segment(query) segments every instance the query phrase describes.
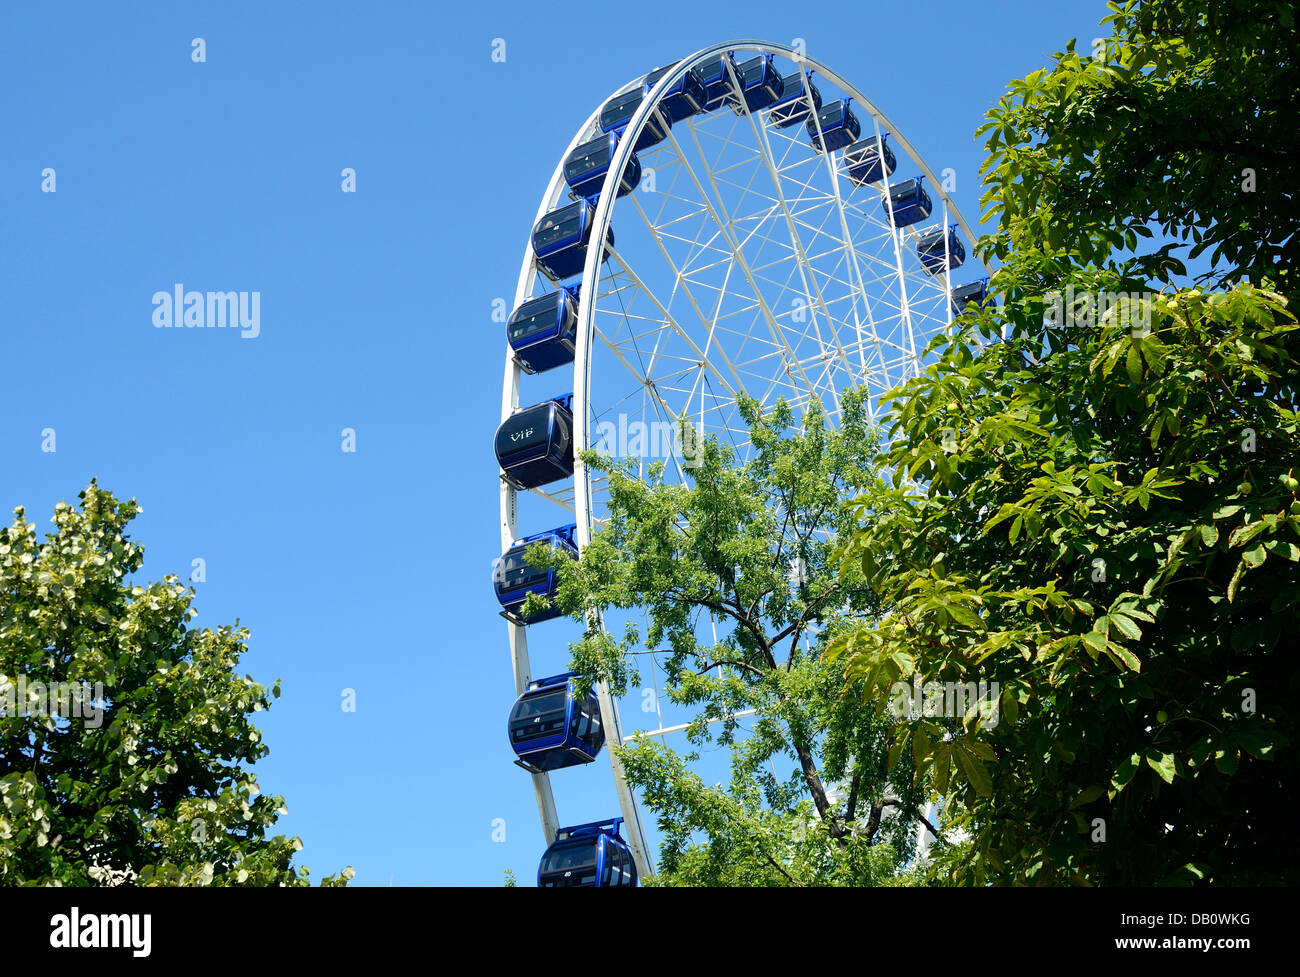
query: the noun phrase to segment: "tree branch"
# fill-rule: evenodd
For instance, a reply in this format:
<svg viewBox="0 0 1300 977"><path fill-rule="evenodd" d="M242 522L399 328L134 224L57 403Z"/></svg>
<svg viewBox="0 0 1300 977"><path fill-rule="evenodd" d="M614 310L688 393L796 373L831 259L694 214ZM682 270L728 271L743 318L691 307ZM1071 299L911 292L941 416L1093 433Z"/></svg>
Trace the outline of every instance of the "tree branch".
<svg viewBox="0 0 1300 977"><path fill-rule="evenodd" d="M695 674L702 675L711 669L723 665L728 665L742 669L753 673L760 678L766 677L766 673L754 666L744 662L732 659L719 659L707 664Z"/></svg>

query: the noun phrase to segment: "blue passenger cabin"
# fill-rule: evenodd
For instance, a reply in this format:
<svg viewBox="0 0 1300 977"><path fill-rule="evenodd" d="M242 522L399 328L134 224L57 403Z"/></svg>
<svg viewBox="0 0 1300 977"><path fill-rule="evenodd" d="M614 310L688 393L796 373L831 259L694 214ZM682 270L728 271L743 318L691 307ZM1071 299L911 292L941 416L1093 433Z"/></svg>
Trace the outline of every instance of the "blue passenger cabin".
<svg viewBox="0 0 1300 977"><path fill-rule="evenodd" d="M511 315L507 324L508 341L521 368L532 375L573 362L576 346L579 284L562 288L525 301Z"/></svg>
<svg viewBox="0 0 1300 977"><path fill-rule="evenodd" d="M644 90L639 87L609 99L601 109L599 115L599 125L603 133L621 135L644 99ZM656 145L667 136L672 121L657 107L648 117L634 145L634 151L640 151Z"/></svg>
<svg viewBox="0 0 1300 977"><path fill-rule="evenodd" d="M596 822L558 829L554 842L548 847L539 864L538 887L586 887L637 886L637 872L630 849L619 833L623 818L615 818L608 821Z"/></svg>
<svg viewBox="0 0 1300 977"><path fill-rule="evenodd" d="M553 604L558 582L555 571L533 567L525 559L526 549L535 543L542 542L575 559L578 555L575 523L516 540L494 567L494 588L504 616L518 624L533 624L560 617L561 613ZM528 595L535 593L551 601L553 606L528 618L521 617L519 610Z"/></svg>
<svg viewBox="0 0 1300 977"><path fill-rule="evenodd" d="M969 303L973 303L979 308L983 308L988 298L988 278L983 278L953 289L951 294L953 315L958 316L965 312Z"/></svg>
<svg viewBox="0 0 1300 977"><path fill-rule="evenodd" d="M505 480L518 489L532 489L573 475L574 463L572 393L515 412L499 426L495 440L495 452Z"/></svg>
<svg viewBox="0 0 1300 977"><path fill-rule="evenodd" d="M737 68L737 76L740 81L744 106L751 112L756 112L770 107L780 99L785 91L783 79L773 62L773 55L766 54L743 62ZM739 100L737 106L738 110L740 106Z"/></svg>
<svg viewBox="0 0 1300 977"><path fill-rule="evenodd" d="M823 152L823 141L827 151L835 151L848 146L858 140L860 133L860 122L850 108L849 99L840 99L825 105L814 115L810 114L806 126L813 148L819 152Z"/></svg>
<svg viewBox="0 0 1300 977"><path fill-rule="evenodd" d="M546 276L556 283L581 273L584 265L595 212L595 204L585 198L546 214L534 227L532 235L533 246L539 268ZM612 246L614 242L612 226L608 232L606 246Z"/></svg>
<svg viewBox="0 0 1300 977"><path fill-rule="evenodd" d="M768 119L776 128L786 129L802 123L809 118L811 100L811 111L816 112L821 110L823 103L820 91L811 80L812 71L807 72L807 85L805 90L804 74L797 71L783 78L783 93L774 106Z"/></svg>
<svg viewBox="0 0 1300 977"><path fill-rule="evenodd" d="M733 91L730 73L736 70L736 63L731 52L724 53L708 60L696 68L706 87L707 100L704 111L712 111L720 107L732 97Z"/></svg>
<svg viewBox="0 0 1300 977"><path fill-rule="evenodd" d="M619 134L609 132L576 147L566 158L564 166L564 176L566 183L576 197L594 198L598 197L618 145ZM617 184L617 196L622 197L636 189L641 176L641 165L637 156L632 153Z"/></svg>
<svg viewBox="0 0 1300 977"><path fill-rule="evenodd" d="M515 763L531 772L540 773L591 762L597 757L605 741L598 698L594 690L581 699L574 698L573 672L531 682L525 692L519 696L510 712L508 730L511 746L517 756Z"/></svg>
<svg viewBox="0 0 1300 977"><path fill-rule="evenodd" d="M699 72L693 68L687 70L679 80L665 90L660 102L660 108L669 118L670 123L680 122L705 110L708 100L708 88ZM651 71L644 79L642 89L647 95L664 76L675 68L678 62Z"/></svg>
<svg viewBox="0 0 1300 977"><path fill-rule="evenodd" d="M888 133L881 133L878 147L875 136L868 137L852 144L845 149L843 155L848 179L859 187L878 182L884 178L892 175L896 168L896 158L892 149L887 143Z"/></svg>
<svg viewBox="0 0 1300 977"><path fill-rule="evenodd" d="M936 275L946 270L951 270L961 266L965 258L964 246L957 233L957 225L953 224L950 228L937 227L927 231L919 235L916 242L917 253L926 272L931 275Z"/></svg>
<svg viewBox="0 0 1300 977"><path fill-rule="evenodd" d="M882 206L889 214L892 205L893 220L896 227L909 226L929 217L932 210L932 203L928 193L923 186L923 177L918 177L890 185L887 199L882 199Z"/></svg>

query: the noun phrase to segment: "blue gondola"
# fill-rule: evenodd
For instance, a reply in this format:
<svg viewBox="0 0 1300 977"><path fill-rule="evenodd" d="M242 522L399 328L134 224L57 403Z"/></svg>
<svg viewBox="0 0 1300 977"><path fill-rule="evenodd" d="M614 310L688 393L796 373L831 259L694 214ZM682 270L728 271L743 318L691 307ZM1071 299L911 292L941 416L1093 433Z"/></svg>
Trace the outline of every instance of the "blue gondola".
<svg viewBox="0 0 1300 977"><path fill-rule="evenodd" d="M558 829L555 840L547 849L539 863L538 887L590 887L637 886L637 872L630 848L620 835L621 817L602 822L596 822Z"/></svg>
<svg viewBox="0 0 1300 977"><path fill-rule="evenodd" d="M806 126L814 149L821 153L823 140L828 150L833 152L854 143L860 135L860 122L850 108L849 99L841 99L823 106L817 114L809 117Z"/></svg>
<svg viewBox="0 0 1300 977"><path fill-rule="evenodd" d="M678 81L666 89L660 102L660 107L668 116L671 123L679 122L703 111L708 102L708 88L699 72L693 68L687 70ZM647 95L661 79L676 66L677 62L650 72L644 79L642 89Z"/></svg>
<svg viewBox="0 0 1300 977"><path fill-rule="evenodd" d="M951 293L953 313L954 316L961 315L966 311L968 304L973 302L978 308L983 308L988 298L988 277L954 288Z"/></svg>
<svg viewBox="0 0 1300 977"><path fill-rule="evenodd" d="M564 165L564 179L576 197L594 198L599 195L619 140L619 134L609 133L577 146L568 156ZM632 153L625 167L617 189L617 196L622 197L636 189L641 176L641 165L637 156Z"/></svg>
<svg viewBox="0 0 1300 977"><path fill-rule="evenodd" d="M917 253L926 272L931 275L936 275L943 271L960 267L965 260L965 248L957 233L957 224L947 229L940 227L924 232L918 236L916 244Z"/></svg>
<svg viewBox="0 0 1300 977"><path fill-rule="evenodd" d="M599 124L602 132L609 134L622 134L644 99L644 91L640 88L636 88L611 98L601 109L599 115ZM671 125L670 119L657 107L648 117L634 145L634 151L640 151L656 145L665 138Z"/></svg>
<svg viewBox="0 0 1300 977"><path fill-rule="evenodd" d="M573 672L560 675L531 682L527 690L516 700L508 719L508 732L511 746L518 757L516 764L532 772L545 772L594 761L605 741L598 698L594 690L581 700L573 697Z"/></svg>
<svg viewBox="0 0 1300 977"><path fill-rule="evenodd" d="M534 374L573 362L575 352L579 286L573 285L527 300L512 313L507 324L508 340L517 361L525 372Z"/></svg>
<svg viewBox="0 0 1300 977"><path fill-rule="evenodd" d="M533 245L540 269L553 281L559 282L583 271L596 206L584 198L576 202L546 214L534 227L532 237ZM607 246L613 246L614 236L612 226L607 233Z"/></svg>
<svg viewBox="0 0 1300 977"><path fill-rule="evenodd" d="M864 138L846 148L843 155L849 180L859 187L878 182L894 173L896 166L896 158L891 147L887 143L888 133L881 133L879 148L875 136Z"/></svg>
<svg viewBox="0 0 1300 977"><path fill-rule="evenodd" d="M523 618L518 612L529 594L535 593L553 601L558 583L555 571L536 568L526 562L525 551L534 543L543 542L575 559L579 556L575 539L576 524L572 524L516 540L494 567L493 579L496 596L503 609L503 614L517 623L533 624L561 617L561 612L553 606L531 617Z"/></svg>
<svg viewBox="0 0 1300 977"><path fill-rule="evenodd" d="M784 92L784 82L773 62L773 56L769 53L744 62L737 67L737 76L741 85L744 106L751 112L756 112L769 107L781 99ZM737 106L738 111L740 107L739 100Z"/></svg>
<svg viewBox="0 0 1300 977"><path fill-rule="evenodd" d="M728 51L696 67L706 87L707 100L704 111L712 111L720 107L732 97L733 89L730 74L736 70L736 64L733 55Z"/></svg>
<svg viewBox="0 0 1300 977"><path fill-rule="evenodd" d="M554 481L572 476L574 465L572 393L515 412L499 426L495 439L495 452L505 480L519 489L536 488Z"/></svg>
<svg viewBox="0 0 1300 977"><path fill-rule="evenodd" d="M889 198L882 201L882 206L888 214L891 201L895 227L905 227L930 217L932 209L932 203L928 193L923 186L923 176L889 185Z"/></svg>
<svg viewBox="0 0 1300 977"><path fill-rule="evenodd" d="M783 78L783 94L771 111L769 121L778 128L785 129L804 122L809 116L809 97L812 103L812 111L820 111L823 103L820 91L811 80L812 71L808 71L807 96L805 98L804 75L797 71Z"/></svg>

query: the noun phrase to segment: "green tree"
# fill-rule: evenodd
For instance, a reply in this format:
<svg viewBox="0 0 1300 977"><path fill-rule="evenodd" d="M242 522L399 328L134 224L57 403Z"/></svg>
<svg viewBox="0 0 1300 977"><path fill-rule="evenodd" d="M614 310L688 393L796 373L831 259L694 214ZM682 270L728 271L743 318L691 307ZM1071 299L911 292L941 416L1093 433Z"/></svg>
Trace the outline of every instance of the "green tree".
<svg viewBox="0 0 1300 977"><path fill-rule="evenodd" d="M662 693L697 717L687 735L692 745L715 742L730 750L730 784L706 785L690 766L694 755L643 739L617 747L628 778L657 818L665 837L655 883L709 885L871 884L892 882L911 853L922 790L902 767L890 778L885 755L890 725L840 693L840 673L821 659L824 642L835 630L874 612L875 599L859 578L837 575L831 554L845 523L844 495L867 484L876 443L859 394L844 397L839 427L833 430L814 401L796 427L792 410L782 401L764 416L754 401L742 401L740 411L750 430L751 459L738 465L731 450L710 437L684 483L661 482L662 462L643 480L627 465L589 453L588 462L608 473L608 519L576 561L554 556L544 545L530 550L529 561L558 567L561 580L557 600L566 611L585 621L614 610L644 609L646 634L630 622L620 639L596 627L573 647L572 667L586 683L606 679L620 696L642 680L631 660L648 649L658 653L666 678ZM735 714L755 709L745 732Z"/></svg>
<svg viewBox="0 0 1300 977"><path fill-rule="evenodd" d="M20 506L11 525L0 534L0 848L0 885L160 884L165 885L306 885L310 870L290 865L300 840L267 834L285 809L282 797L262 795L248 766L269 752L249 718L279 696L279 682L268 688L233 672L246 648L246 628L189 628L194 592L173 576L145 585L129 581L143 564L143 549L124 532L140 509L134 500L121 502L92 482L80 495L81 509L59 502L54 513L55 531L41 540ZM346 885L351 868L321 884Z"/></svg>
<svg viewBox="0 0 1300 977"><path fill-rule="evenodd" d="M963 882L1118 884L1294 882L1299 875L1288 798L1300 788L1294 754L1298 679L1286 647L1300 631L1300 505L1297 499L1297 325L1294 316L1297 208L1284 164L1295 155L1296 30L1290 4L1159 1L1111 7L1113 35L1089 58L1068 47L1050 68L1014 83L987 123L986 215L998 228L980 247L1002 263L991 284L1003 304L966 314L935 346L934 364L895 393L890 419L897 438L880 461L892 475L872 485L856 503L861 524L840 553L852 580L863 573L888 611L879 623L839 635L828 654L845 665L847 682L879 698L900 681L998 682L1000 710L951 719L924 715L898 728L896 744L947 799L948 824L970 840L934 861L939 876ZM1181 251L1202 262L1197 289L1184 286ZM1103 313L1096 308L1103 290L1132 298ZM1071 288L1095 305L1056 303Z"/></svg>

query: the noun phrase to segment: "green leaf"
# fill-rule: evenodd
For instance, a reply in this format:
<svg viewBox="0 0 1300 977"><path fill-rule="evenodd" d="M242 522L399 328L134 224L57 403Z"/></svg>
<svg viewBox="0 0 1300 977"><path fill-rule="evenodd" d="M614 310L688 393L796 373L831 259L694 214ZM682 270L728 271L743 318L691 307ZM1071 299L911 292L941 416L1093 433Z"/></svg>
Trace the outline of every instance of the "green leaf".
<svg viewBox="0 0 1300 977"><path fill-rule="evenodd" d="M1239 730L1234 735L1234 739L1248 752L1260 759L1268 759L1274 751L1275 745L1274 741L1263 733L1250 730Z"/></svg>
<svg viewBox="0 0 1300 977"><path fill-rule="evenodd" d="M949 789L950 779L950 773L952 768L951 759L951 744L941 743L936 748L934 756L934 779L935 789L942 795L946 795Z"/></svg>
<svg viewBox="0 0 1300 977"><path fill-rule="evenodd" d="M900 678L905 678L911 675L915 669L915 659L908 653L901 651L893 651L890 656L897 667Z"/></svg>
<svg viewBox="0 0 1300 977"><path fill-rule="evenodd" d="M1167 783L1172 784L1176 770L1175 757L1171 754L1165 754L1158 751L1151 751L1146 756L1146 763Z"/></svg>
<svg viewBox="0 0 1300 977"><path fill-rule="evenodd" d="M955 751L959 765L967 781L978 794L985 797L992 796L992 783L987 769L981 761L959 745Z"/></svg>
<svg viewBox="0 0 1300 977"><path fill-rule="evenodd" d="M1020 713L1020 704L1016 695L1009 687L1002 691L1000 698L1000 704L1001 712L1010 723L1015 724Z"/></svg>
<svg viewBox="0 0 1300 977"><path fill-rule="evenodd" d="M897 765L907 741L908 737L906 728L896 736L888 751L887 758L887 763L888 769L893 770Z"/></svg>
<svg viewBox="0 0 1300 977"><path fill-rule="evenodd" d="M961 739L962 748L976 757L987 762L994 762L996 758L994 750L986 743L968 736Z"/></svg>
<svg viewBox="0 0 1300 977"><path fill-rule="evenodd" d="M1269 552L1286 560L1294 562L1300 562L1300 547L1295 544L1288 541L1273 540L1266 543L1265 546Z"/></svg>
<svg viewBox="0 0 1300 977"><path fill-rule="evenodd" d="M921 726L914 728L912 739L914 761L919 769L931 754L931 742L929 737Z"/></svg>
<svg viewBox="0 0 1300 977"><path fill-rule="evenodd" d="M1111 784L1115 794L1123 790L1132 780L1137 771L1141 767L1142 758L1140 754L1134 753L1129 758L1122 762L1113 775Z"/></svg>
<svg viewBox="0 0 1300 977"><path fill-rule="evenodd" d="M1083 790L1070 805L1070 809L1072 809L1088 804L1100 797L1104 793L1105 789L1102 785L1092 785Z"/></svg>
<svg viewBox="0 0 1300 977"><path fill-rule="evenodd" d="M1107 645L1107 638L1105 634L1097 631L1091 631L1083 635L1083 640L1086 646L1096 655L1104 652Z"/></svg>
<svg viewBox="0 0 1300 977"><path fill-rule="evenodd" d="M1125 637L1134 640L1141 639L1142 633L1135 621L1128 617L1118 613L1113 613L1108 615L1111 624L1117 628Z"/></svg>
<svg viewBox="0 0 1300 977"><path fill-rule="evenodd" d="M1246 561L1244 559L1239 562L1226 590L1226 594L1227 598L1230 603L1234 601L1236 596L1241 579L1248 568Z"/></svg>
<svg viewBox="0 0 1300 977"><path fill-rule="evenodd" d="M1125 647L1115 643L1111 643L1108 649L1109 653L1118 658L1129 669L1135 672L1141 672L1141 661L1132 651Z"/></svg>
<svg viewBox="0 0 1300 977"><path fill-rule="evenodd" d="M1129 380L1134 383L1140 382L1142 375L1142 361L1137 347L1130 345L1126 355L1126 370Z"/></svg>
<svg viewBox="0 0 1300 977"><path fill-rule="evenodd" d="M972 628L980 628L982 624L981 620L977 614L968 608L959 604L945 604L945 610L958 622Z"/></svg>

